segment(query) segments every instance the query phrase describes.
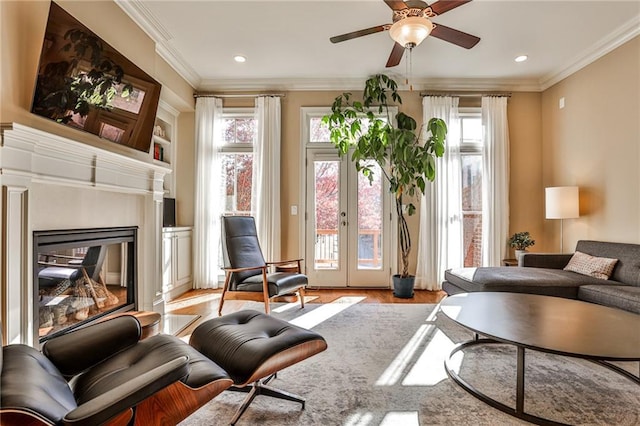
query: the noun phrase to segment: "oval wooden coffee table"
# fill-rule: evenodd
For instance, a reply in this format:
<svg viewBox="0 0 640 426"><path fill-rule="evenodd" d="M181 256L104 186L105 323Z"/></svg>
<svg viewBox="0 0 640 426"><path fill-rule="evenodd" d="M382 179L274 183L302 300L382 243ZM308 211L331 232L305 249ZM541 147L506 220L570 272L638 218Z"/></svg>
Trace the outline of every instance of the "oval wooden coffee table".
<svg viewBox="0 0 640 426"><path fill-rule="evenodd" d="M606 361L640 361L640 315L621 310L581 301L547 296L504 292L478 292L458 294L448 297L441 302L440 309L448 317L476 334L476 339L456 345L445 362L447 373L457 384L482 401L508 414L536 424L549 425L563 425L557 422L526 413L524 409L525 371L525 349L590 360L621 374L640 385L640 373L636 376ZM491 343L504 343L516 345L517 354L516 407L510 407L484 394L462 379L451 367L451 360L455 353L471 346ZM477 338L478 333L488 338Z"/></svg>

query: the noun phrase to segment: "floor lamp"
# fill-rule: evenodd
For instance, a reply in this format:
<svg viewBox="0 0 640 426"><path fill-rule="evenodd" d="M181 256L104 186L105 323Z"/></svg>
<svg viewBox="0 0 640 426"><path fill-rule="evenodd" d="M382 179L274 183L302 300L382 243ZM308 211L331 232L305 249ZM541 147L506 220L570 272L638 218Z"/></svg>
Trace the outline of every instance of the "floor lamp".
<svg viewBox="0 0 640 426"><path fill-rule="evenodd" d="M546 219L560 219L561 234L560 251L563 254L563 220L566 219L579 217L579 190L577 186L567 186L563 187L549 187L545 189Z"/></svg>

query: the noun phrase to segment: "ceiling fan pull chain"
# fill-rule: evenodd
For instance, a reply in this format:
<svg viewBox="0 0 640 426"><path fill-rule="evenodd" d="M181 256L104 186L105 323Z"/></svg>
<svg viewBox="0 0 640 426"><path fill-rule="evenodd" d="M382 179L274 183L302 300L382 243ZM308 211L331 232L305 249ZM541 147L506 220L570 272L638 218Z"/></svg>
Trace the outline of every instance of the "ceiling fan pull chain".
<svg viewBox="0 0 640 426"><path fill-rule="evenodd" d="M405 49L408 50L408 55L406 63L406 76L405 80L407 85L409 89L409 91L413 91L413 88L411 83L412 77L412 47L409 47Z"/></svg>

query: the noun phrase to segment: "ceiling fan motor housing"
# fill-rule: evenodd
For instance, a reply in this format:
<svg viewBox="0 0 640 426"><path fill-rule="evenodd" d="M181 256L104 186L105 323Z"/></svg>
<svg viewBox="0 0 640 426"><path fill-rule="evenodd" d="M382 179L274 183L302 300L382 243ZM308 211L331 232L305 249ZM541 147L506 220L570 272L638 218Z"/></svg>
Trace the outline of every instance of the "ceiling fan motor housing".
<svg viewBox="0 0 640 426"><path fill-rule="evenodd" d="M480 40L480 38L440 24L434 24L431 19L472 1L473 0L437 0L432 6L421 0L384 0L387 6L393 11L392 24L383 24L329 38L333 44L384 31L388 31L395 43L385 67L397 66L401 61L404 51L418 45L430 35L434 37L467 49L474 47Z"/></svg>

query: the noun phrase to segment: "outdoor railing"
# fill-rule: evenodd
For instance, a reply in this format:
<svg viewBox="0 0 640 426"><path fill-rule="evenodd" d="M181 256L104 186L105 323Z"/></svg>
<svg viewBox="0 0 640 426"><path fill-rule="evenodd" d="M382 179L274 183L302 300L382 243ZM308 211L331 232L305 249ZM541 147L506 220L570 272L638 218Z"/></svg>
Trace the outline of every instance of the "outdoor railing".
<svg viewBox="0 0 640 426"><path fill-rule="evenodd" d="M338 231L335 229L316 229L315 256L315 265L316 269L336 269L339 265L339 246ZM358 240L361 241L361 237L367 235L372 236L371 249L367 255L358 255L358 268L376 269L380 268L382 264L382 260L380 248L380 244L381 230L360 230Z"/></svg>

